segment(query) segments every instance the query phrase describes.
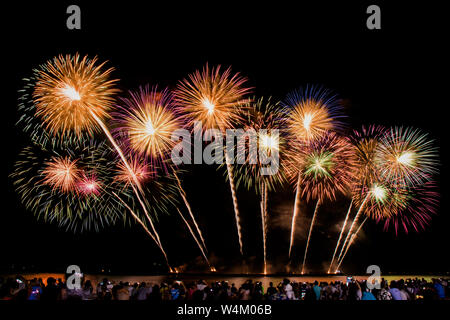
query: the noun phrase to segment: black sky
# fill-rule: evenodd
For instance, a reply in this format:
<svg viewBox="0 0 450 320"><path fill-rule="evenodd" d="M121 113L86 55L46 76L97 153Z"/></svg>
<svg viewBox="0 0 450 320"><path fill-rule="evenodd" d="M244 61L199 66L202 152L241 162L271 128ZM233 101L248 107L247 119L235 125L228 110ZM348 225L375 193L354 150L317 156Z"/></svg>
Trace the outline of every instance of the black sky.
<svg viewBox="0 0 450 320"><path fill-rule="evenodd" d="M20 149L30 142L15 124L17 120L17 91L33 68L56 55L77 52L106 60L116 69L114 76L120 79L121 89L134 89L146 83L173 87L176 82L206 63L230 66L247 77L256 94L282 99L290 91L306 84L320 84L337 92L346 102L349 125L356 127L370 124L415 126L429 133L440 149L441 165L439 178L441 198L440 210L425 233L395 234L382 232L382 227L373 222L367 224L363 235L350 251L344 266L345 271L363 273L369 264L378 264L384 272L450 272L450 261L447 254L449 217L448 212L448 155L446 143L448 128L448 50L445 45L448 40L441 8L414 6L407 2L396 7L383 2L377 2L382 8L382 30L368 31L365 25L367 3L330 5L324 2L294 7L282 2L244 7L238 2L217 2L217 8L210 4L180 5L173 3L156 4L127 1L116 4L79 2L82 12L82 31L66 30L66 12L67 3L61 1L55 4L43 3L29 5L15 4L4 16L2 58L3 161L2 209L0 221L1 269L8 270L13 265L33 265L40 271L60 271L69 264L78 264L94 273L105 266L116 272L147 272L163 261L152 241L136 226L132 229L118 226L98 233L79 234L67 233L53 225L44 225L23 209L8 177ZM225 271L233 271L240 260L234 224L231 197L222 172L206 165L185 167L184 185L217 266ZM338 235L335 224L343 219L348 201L342 198L338 203L325 205L318 218L318 224L312 236L309 260L312 270L323 272L322 263L329 261ZM285 190L272 196L268 249L269 260L280 272L287 263L289 232L286 221L293 201L293 192ZM175 213L161 219L161 234L174 265L187 263L193 265L199 252ZM262 259L260 224L257 197L243 190L239 193L246 254L249 265L259 266ZM297 265L303 253L304 240L300 234L295 245L294 261ZM299 227L307 224L313 209L310 205L303 221L299 220Z"/></svg>

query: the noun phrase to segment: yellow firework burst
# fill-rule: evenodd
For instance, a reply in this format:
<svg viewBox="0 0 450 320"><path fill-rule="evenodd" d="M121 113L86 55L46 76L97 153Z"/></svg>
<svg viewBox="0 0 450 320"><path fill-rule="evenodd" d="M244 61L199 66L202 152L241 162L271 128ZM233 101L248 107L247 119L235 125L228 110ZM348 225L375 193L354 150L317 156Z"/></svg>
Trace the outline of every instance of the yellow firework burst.
<svg viewBox="0 0 450 320"><path fill-rule="evenodd" d="M220 66L210 69L207 64L202 72L197 71L189 76L189 78L179 82L177 90L175 92L175 99L181 110L188 120L188 125L193 125L193 121L201 121L205 129L216 128L223 130L233 127L233 122L239 118L239 107L242 107L245 102L244 96L249 92L249 88L245 88L244 85L247 80L238 74L232 74L230 67L223 72L220 71Z"/></svg>
<svg viewBox="0 0 450 320"><path fill-rule="evenodd" d="M93 118L93 114L100 119L107 118L109 110L113 102L113 95L118 91L114 87L116 80L108 80L112 68L102 71L104 63L97 64L97 58L90 59L86 56L81 58L79 54L74 55L58 56L44 64L36 73L36 81L33 93L33 99L36 105L36 115L44 122L46 127L53 135L60 134L64 135L72 132L79 136L85 130L91 135L99 129L97 121Z"/></svg>
<svg viewBox="0 0 450 320"><path fill-rule="evenodd" d="M396 127L388 130L377 146L375 161L379 167L381 177L394 185L419 186L425 182L430 181L433 174L437 172L438 162L438 151L434 144L433 140L429 139L427 134L423 133L419 130L411 128Z"/></svg>
<svg viewBox="0 0 450 320"><path fill-rule="evenodd" d="M117 135L125 134L128 143L128 147L133 151L148 156L151 160L160 161L165 159L166 155L170 152L177 142L171 140L172 132L183 127L174 108L172 96L168 90L158 91L156 87L151 89L147 86L136 92L130 92L130 98L122 98L122 104L114 115L118 125L115 131Z"/></svg>
<svg viewBox="0 0 450 320"><path fill-rule="evenodd" d="M74 190L80 172L76 165L76 161L72 161L69 157L60 158L54 157L49 161L45 163L45 167L42 172L44 176L43 183L51 185L55 189L59 189L63 192L70 192Z"/></svg>
<svg viewBox="0 0 450 320"><path fill-rule="evenodd" d="M270 174L262 174L264 168L268 169L270 158L279 158L279 154L284 153L284 141L279 134L279 129L281 121L278 117L279 113L279 103L270 98L256 97L252 97L242 113L242 119L239 123L247 133L248 137L239 138L234 152L236 160L235 173L237 185L243 184L248 189L255 187L258 192L263 192L262 187L266 186L270 192L284 182L284 174L279 162L273 167L274 171Z"/></svg>
<svg viewBox="0 0 450 320"><path fill-rule="evenodd" d="M319 138L328 131L340 127L338 119L342 116L339 115L340 107L335 97L331 95L327 90L311 87L304 90L295 91L288 95L284 104L284 111L286 115L286 125L290 134L300 140L305 141L312 141Z"/></svg>

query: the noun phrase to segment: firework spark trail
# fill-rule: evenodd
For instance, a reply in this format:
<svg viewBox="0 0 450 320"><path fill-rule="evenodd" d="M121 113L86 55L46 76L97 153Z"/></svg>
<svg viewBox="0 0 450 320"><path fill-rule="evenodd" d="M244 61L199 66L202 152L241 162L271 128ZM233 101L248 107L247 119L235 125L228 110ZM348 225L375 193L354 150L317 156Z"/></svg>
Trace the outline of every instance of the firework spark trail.
<svg viewBox="0 0 450 320"><path fill-rule="evenodd" d="M213 268L210 263L205 253L205 251L197 237L192 229L190 225L184 216L178 208L177 209L177 210L183 220L188 228L191 234L198 246L201 251L202 254L210 269L212 269Z"/></svg>
<svg viewBox="0 0 450 320"><path fill-rule="evenodd" d="M350 203L347 214L345 218L344 223L340 232L340 234L334 251L330 264L329 268L327 272L328 273L330 273L335 257L341 241L345 228L347 224L348 219L350 214L353 202L353 198L352 201Z"/></svg>
<svg viewBox="0 0 450 320"><path fill-rule="evenodd" d="M264 274L267 274L267 249L266 245L267 235L267 207L268 201L267 197L268 195L267 190L267 186L263 181L262 184L262 190L260 206L261 206L262 231L263 236L264 264Z"/></svg>
<svg viewBox="0 0 450 320"><path fill-rule="evenodd" d="M219 66L210 69L207 64L202 71L198 70L187 78L179 82L175 91L175 101L182 114L186 115L187 122L186 125L190 127L195 127L196 121L201 121L206 129L219 129L225 135L226 129L233 128L235 122L241 119L240 109L249 102L244 96L251 91L244 86L247 81L246 77L241 77L239 73L231 74L231 67L222 72ZM225 151L228 176L232 195L239 242L241 255L243 255L243 248L239 214L235 183L231 164Z"/></svg>
<svg viewBox="0 0 450 320"><path fill-rule="evenodd" d="M132 183L131 185L136 196L142 207L155 235L162 250L162 244L158 233L155 228L152 220L147 211L146 206L143 202L137 189L136 191L135 184L142 193L142 187L140 183L128 162L125 157L122 151L112 136L108 129L100 118L98 118L92 111L91 114L97 122L104 132L118 153L121 159L128 170L132 178L133 178L134 184Z"/></svg>
<svg viewBox="0 0 450 320"><path fill-rule="evenodd" d="M318 199L316 204L310 227L308 237L306 246L303 260L301 273L303 274L308 250L310 239L312 231L315 221L316 216L320 202L320 199Z"/></svg>
<svg viewBox="0 0 450 320"><path fill-rule="evenodd" d="M135 184L131 184L132 187L134 192L144 211L146 217L149 222L158 242L162 250L162 245L158 232L157 232L152 220L150 217L146 208L146 206L143 202L139 194L138 189L137 191L134 185Z"/></svg>
<svg viewBox="0 0 450 320"><path fill-rule="evenodd" d="M367 221L368 217L366 217L356 231L352 236L346 249L336 269L337 270L338 270L342 263L346 255L348 250L354 241L356 239L357 235L366 221Z"/></svg>
<svg viewBox="0 0 450 320"><path fill-rule="evenodd" d="M119 201L129 210L132 215L136 220L144 229L150 236L160 248L161 248L157 240L154 235L150 232L146 226L134 211L128 206L126 202L122 199L114 192L112 192L113 195L118 198Z"/></svg>
<svg viewBox="0 0 450 320"><path fill-rule="evenodd" d="M127 205L125 201L118 196L115 192L111 193L118 198L125 207L129 210L132 215L136 220L150 236L155 242L158 246L162 252L166 261L168 268L172 273L172 269L169 263L169 261L167 255L165 251L161 245L155 237L148 229L146 225L143 222L131 208Z"/></svg>
<svg viewBox="0 0 450 320"><path fill-rule="evenodd" d="M243 255L242 233L241 232L240 217L237 198L235 185L234 180L233 169L229 159L228 154L225 149L225 155L228 175L231 193L232 193L233 204L234 208L236 224L241 255Z"/></svg>
<svg viewBox="0 0 450 320"><path fill-rule="evenodd" d="M350 236L359 218L363 211L363 208L369 197L370 193L370 190L365 197L358 210L348 232L343 245L342 247L339 255L337 261L340 261L345 248L350 238ZM335 273L338 269L336 267Z"/></svg>
<svg viewBox="0 0 450 320"><path fill-rule="evenodd" d="M203 245L203 249L207 252L208 251L203 236L199 227L196 221L189 203L186 197L186 194L177 175L175 170L173 170L174 176L176 179L178 187L179 192L182 198L194 224L198 233L200 238ZM193 235L195 238L194 234Z"/></svg>
<svg viewBox="0 0 450 320"><path fill-rule="evenodd" d="M265 236L266 238L265 231L265 226L264 207L264 197L263 195L260 202L260 206L262 225L263 243L263 273L266 274L266 265L267 267L266 258L266 241Z"/></svg>
<svg viewBox="0 0 450 320"><path fill-rule="evenodd" d="M125 157L122 151L112 136L110 132L106 126L100 118L91 111L90 113L102 129L109 140L112 144L115 149L118 153L122 161L129 172L134 182L139 189L140 190L142 190L142 187L134 172Z"/></svg>
<svg viewBox="0 0 450 320"><path fill-rule="evenodd" d="M161 245L158 234L154 228L152 221L144 204L139 194L134 186L135 184L142 193L142 187L134 172L128 162L122 151L112 136L110 132L101 119L96 116L92 111L91 114L100 126L111 143L119 155L122 161L129 172L133 180L134 184L131 185L144 211L147 218L151 224L160 245Z"/></svg>
<svg viewBox="0 0 450 320"><path fill-rule="evenodd" d="M295 224L300 208L300 202L301 194L300 190L301 184L301 176L299 173L298 178L296 190L296 194L293 213L291 227L290 241L289 252L289 258L291 255L291 253L293 245L295 232Z"/></svg>

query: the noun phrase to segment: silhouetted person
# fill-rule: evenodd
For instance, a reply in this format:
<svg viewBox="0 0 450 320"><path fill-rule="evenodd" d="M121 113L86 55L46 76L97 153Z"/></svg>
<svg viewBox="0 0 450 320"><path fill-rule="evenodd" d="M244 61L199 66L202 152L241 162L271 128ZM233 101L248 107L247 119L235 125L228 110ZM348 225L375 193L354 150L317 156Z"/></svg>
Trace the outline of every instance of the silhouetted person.
<svg viewBox="0 0 450 320"><path fill-rule="evenodd" d="M48 277L50 278L47 278L47 284L43 289L41 300L48 301L54 301L58 300L60 290L56 284L56 280L52 277Z"/></svg>

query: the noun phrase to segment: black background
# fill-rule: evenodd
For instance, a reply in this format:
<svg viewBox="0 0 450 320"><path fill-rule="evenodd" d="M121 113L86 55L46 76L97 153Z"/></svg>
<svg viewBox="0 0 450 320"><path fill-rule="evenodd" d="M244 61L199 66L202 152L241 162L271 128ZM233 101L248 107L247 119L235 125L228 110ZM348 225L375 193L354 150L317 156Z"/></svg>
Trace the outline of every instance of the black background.
<svg viewBox="0 0 450 320"><path fill-rule="evenodd" d="M367 30L366 23L368 2L334 4L319 2L292 5L281 1L265 4L259 2L246 6L239 2L219 1L180 5L174 2L155 3L146 0L145 4L129 1L117 3L78 1L82 12L82 30L67 30L66 25L68 2L61 1L56 3L15 4L3 13L2 60L2 100L3 185L0 225L1 269L5 271L63 271L68 264L79 264L84 272L97 272L103 268L114 273L146 273L164 270L155 264L163 263L162 257L152 242L138 226L131 228L116 227L96 233L72 234L37 221L19 202L8 177L19 150L30 142L15 124L18 118L17 100L22 78L30 75L32 69L56 55L77 52L109 61L108 66L115 66L114 76L120 79L121 90L134 89L146 83L174 87L176 82L206 63L230 66L247 77L256 94L282 99L290 91L306 84L320 84L337 92L345 101L349 124L354 127L372 124L414 126L428 132L440 149L441 165L439 178L441 197L439 212L425 232L396 235L382 231L382 225L367 223L363 234L350 251L343 266L344 272L363 273L369 264L378 264L384 273L433 273L450 271L450 259L448 253L448 180L446 134L448 130L448 50L445 45L448 39L443 9L438 6L415 5L408 2L393 4L376 1L382 8L382 30ZM214 263L219 271L239 271L240 261L231 197L222 172L211 166L185 166L184 185L205 236ZM336 223L343 219L349 200L342 200L324 207L319 214L312 237L308 264L313 272L322 272L331 256L338 233ZM274 266L273 271L283 271L288 261L289 224L293 195L291 190L280 190L279 194L272 194L270 224L268 238L268 260ZM193 270L201 270L198 248L188 235L176 213L162 218L160 227L162 239L173 265L185 264ZM239 194L246 258L253 272L261 272L262 246L257 197L240 189ZM299 233L294 250L294 265L298 265L303 255L305 231L300 231L308 224L312 211L310 207L308 212L299 222Z"/></svg>

